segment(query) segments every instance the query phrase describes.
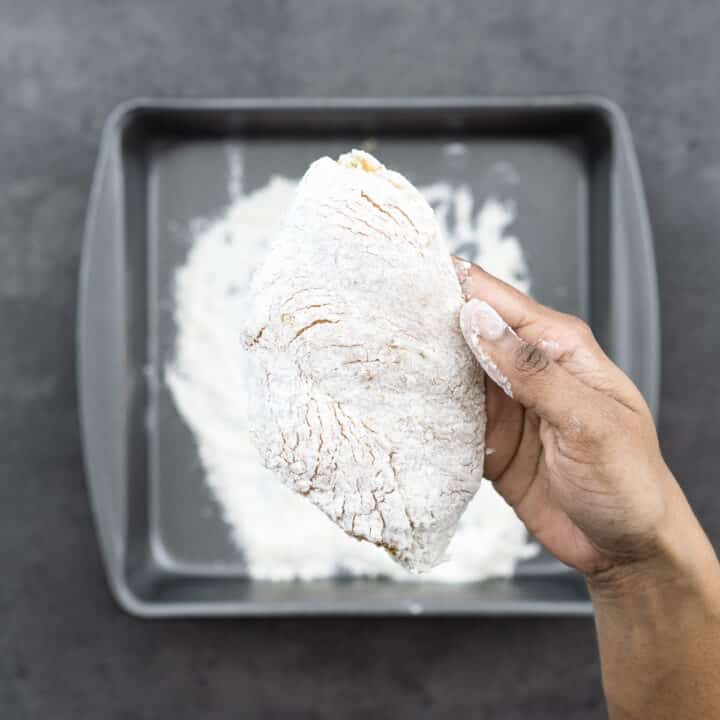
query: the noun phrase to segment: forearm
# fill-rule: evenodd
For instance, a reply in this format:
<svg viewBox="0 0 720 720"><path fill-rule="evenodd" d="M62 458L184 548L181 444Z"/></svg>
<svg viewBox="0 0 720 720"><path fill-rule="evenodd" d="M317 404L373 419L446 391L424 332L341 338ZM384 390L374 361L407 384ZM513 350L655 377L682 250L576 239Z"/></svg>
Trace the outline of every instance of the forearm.
<svg viewBox="0 0 720 720"><path fill-rule="evenodd" d="M645 719L662 720L666 718L674 720L720 717L720 567L713 550L696 521L692 518L678 537L674 546L668 547L662 556L633 568L620 570L613 576L589 580L589 587L594 604L604 686L611 720Z"/></svg>

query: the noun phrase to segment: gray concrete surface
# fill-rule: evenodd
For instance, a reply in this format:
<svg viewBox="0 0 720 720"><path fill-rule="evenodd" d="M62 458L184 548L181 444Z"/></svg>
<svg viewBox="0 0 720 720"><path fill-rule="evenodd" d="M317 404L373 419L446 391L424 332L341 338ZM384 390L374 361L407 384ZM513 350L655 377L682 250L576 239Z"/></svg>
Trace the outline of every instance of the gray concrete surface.
<svg viewBox="0 0 720 720"><path fill-rule="evenodd" d="M396 95L508 94L588 91L608 95L626 108L636 137L656 236L664 328L661 436L666 454L716 545L720 540L720 494L717 490L720 414L720 291L720 96L716 84L720 59L720 4L709 0L634 2L623 0L490 0L385 0L374 2L251 2L152 0L145 2L0 0L0 573L0 717L69 719L376 718L588 719L604 717L592 623L584 620L240 621L140 622L125 616L113 604L105 586L83 482L75 389L74 312L83 216L101 123L116 102L135 95Z"/></svg>

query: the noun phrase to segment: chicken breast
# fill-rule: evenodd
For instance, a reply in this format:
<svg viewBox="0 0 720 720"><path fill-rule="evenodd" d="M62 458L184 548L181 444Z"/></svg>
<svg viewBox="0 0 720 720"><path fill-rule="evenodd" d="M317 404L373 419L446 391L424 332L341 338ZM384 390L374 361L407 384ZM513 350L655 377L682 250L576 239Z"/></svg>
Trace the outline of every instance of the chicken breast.
<svg viewBox="0 0 720 720"><path fill-rule="evenodd" d="M483 474L485 419L483 375L463 339L457 323L463 295L432 209L411 183L367 154L355 150L337 160L322 158L311 165L301 182L291 208L265 262L254 279L244 341L247 348L252 433L264 464L278 473L282 481L316 505L345 532L386 548L397 561L413 572L423 572L441 561L463 511L478 489Z"/></svg>

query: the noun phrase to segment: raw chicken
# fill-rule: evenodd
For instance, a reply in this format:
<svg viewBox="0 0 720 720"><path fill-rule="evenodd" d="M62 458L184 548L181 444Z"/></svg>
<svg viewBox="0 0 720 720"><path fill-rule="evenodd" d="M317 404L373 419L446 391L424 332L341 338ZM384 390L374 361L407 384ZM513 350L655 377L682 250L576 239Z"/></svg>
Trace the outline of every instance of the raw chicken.
<svg viewBox="0 0 720 720"><path fill-rule="evenodd" d="M313 163L304 177L284 223L254 281L244 339L247 348L250 395L249 414L253 435L265 466L278 472L283 482L303 494L348 533L386 548L397 561L414 572L426 571L441 561L463 511L478 489L483 473L485 420L483 377L458 328L458 315L464 299L431 206L403 176L389 170L367 153L352 151L337 162L325 157Z"/></svg>

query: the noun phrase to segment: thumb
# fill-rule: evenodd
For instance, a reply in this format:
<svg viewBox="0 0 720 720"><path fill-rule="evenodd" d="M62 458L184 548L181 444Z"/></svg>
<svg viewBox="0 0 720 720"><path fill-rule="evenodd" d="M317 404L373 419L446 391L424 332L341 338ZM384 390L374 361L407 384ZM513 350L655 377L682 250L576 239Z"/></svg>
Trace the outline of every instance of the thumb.
<svg viewBox="0 0 720 720"><path fill-rule="evenodd" d="M460 326L465 339L476 358L490 379L494 382L507 394L560 430L570 422L577 422L588 402L588 388L547 355L543 349L522 339L487 302L476 299L472 299L463 306L460 315Z"/></svg>

